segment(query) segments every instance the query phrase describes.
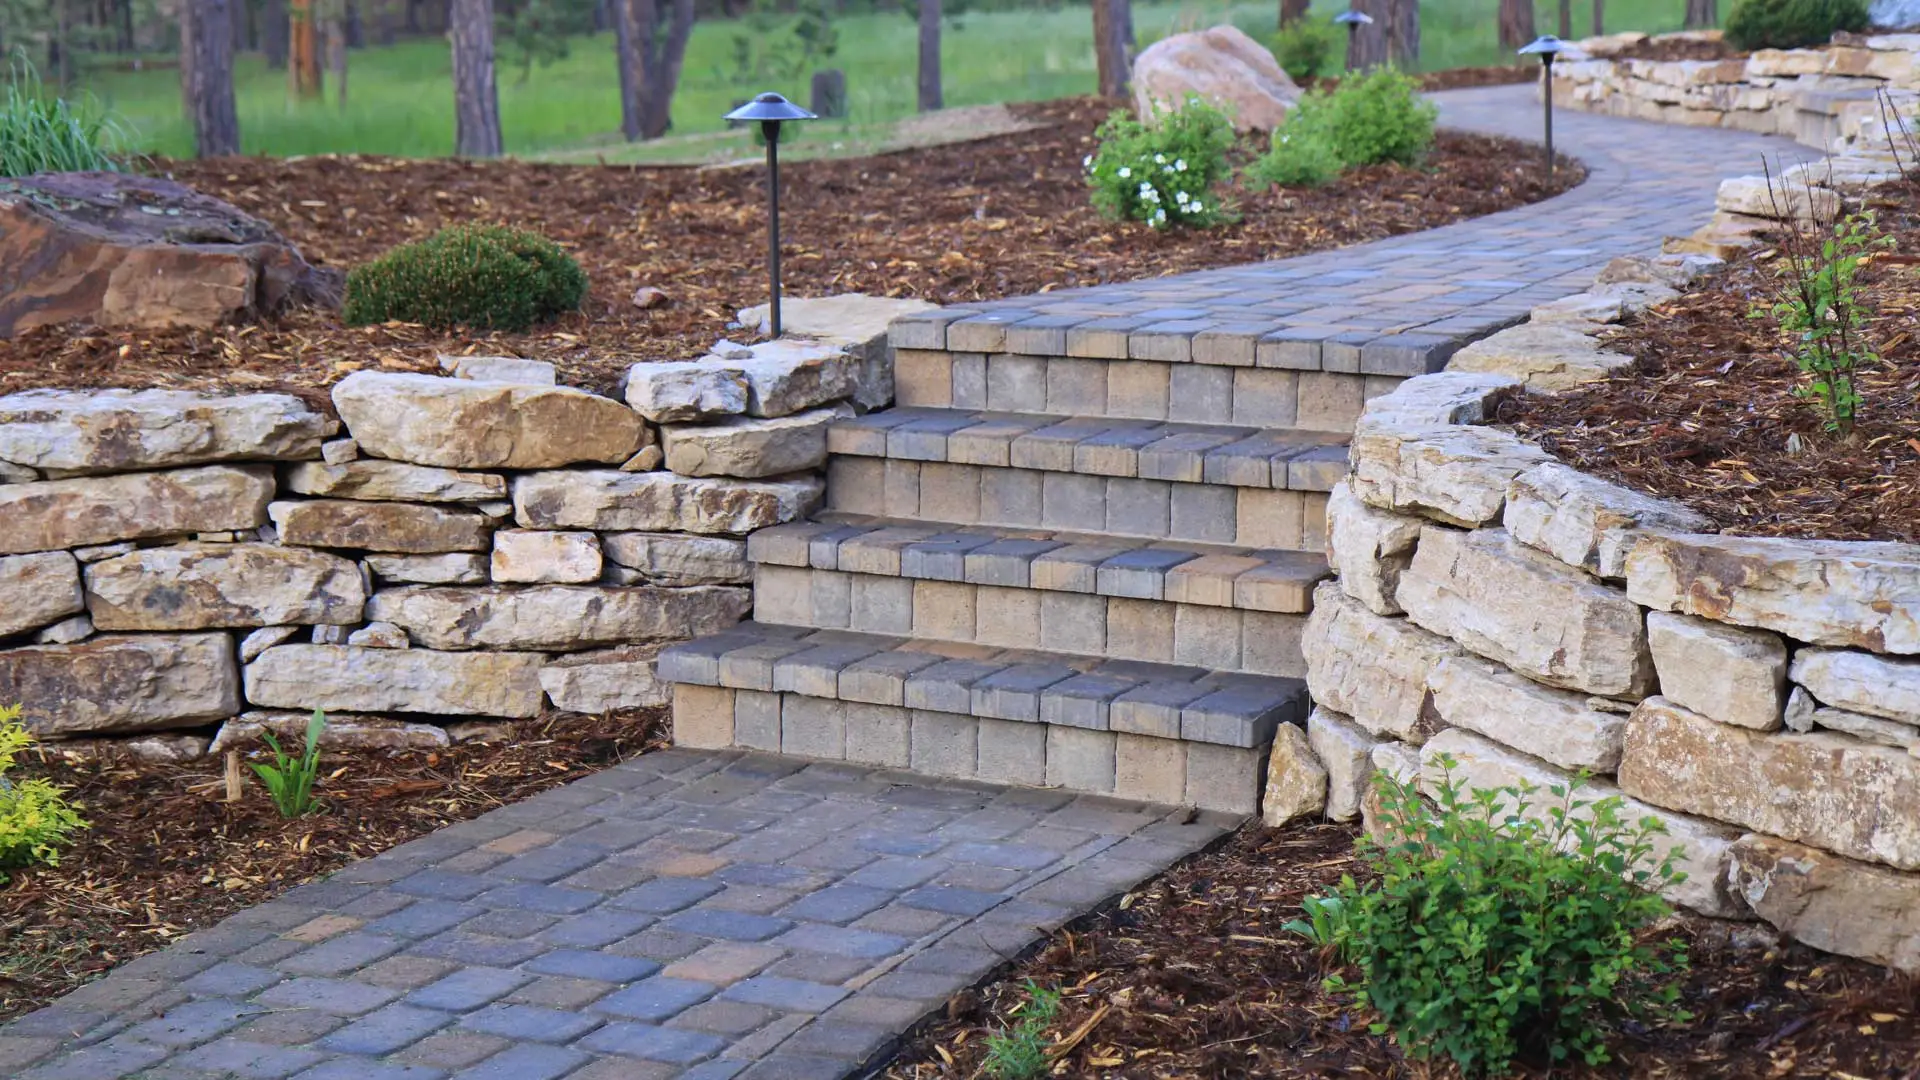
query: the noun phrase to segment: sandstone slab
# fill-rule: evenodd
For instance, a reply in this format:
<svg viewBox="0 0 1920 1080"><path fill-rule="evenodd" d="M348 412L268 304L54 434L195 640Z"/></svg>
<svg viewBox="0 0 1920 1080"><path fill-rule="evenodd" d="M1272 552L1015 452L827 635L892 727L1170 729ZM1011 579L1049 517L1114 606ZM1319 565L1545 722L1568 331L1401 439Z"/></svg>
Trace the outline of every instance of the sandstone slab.
<svg viewBox="0 0 1920 1080"><path fill-rule="evenodd" d="M1327 797L1325 813L1330 820L1346 822L1359 816L1365 797L1372 783L1374 751L1382 742L1349 719L1324 708L1314 708L1306 723L1309 746L1327 774Z"/></svg>
<svg viewBox="0 0 1920 1080"><path fill-rule="evenodd" d="M309 496L372 501L463 502L483 502L507 498L506 477L493 473L451 470L376 459L361 459L339 464L317 462L297 464L285 470L282 479L288 491Z"/></svg>
<svg viewBox="0 0 1920 1080"><path fill-rule="evenodd" d="M324 749L358 749L397 752L435 750L452 745L445 729L436 725L345 713L328 714L317 744ZM312 713L255 709L225 722L213 738L208 752L218 755L230 750L267 750L262 734L270 732L290 753L305 745L305 734Z"/></svg>
<svg viewBox="0 0 1920 1080"><path fill-rule="evenodd" d="M1356 429L1350 445L1352 489L1363 502L1380 509L1424 516L1473 529L1499 521L1509 485L1515 476L1551 459L1545 452L1507 432L1485 427L1415 427L1365 416Z"/></svg>
<svg viewBox="0 0 1920 1080"><path fill-rule="evenodd" d="M1397 615L1403 612L1394 596L1402 573L1410 563L1425 520L1370 507L1354 495L1349 484L1343 479L1332 488L1326 507L1328 567L1337 573L1341 589L1379 615Z"/></svg>
<svg viewBox="0 0 1920 1080"><path fill-rule="evenodd" d="M29 390L0 398L0 460L62 476L155 469L241 460L304 460L319 456L321 444L339 425L292 395L259 393L228 396L183 391L106 389L78 390Z"/></svg>
<svg viewBox="0 0 1920 1080"><path fill-rule="evenodd" d="M451 379L427 375L361 371L348 376L332 389L334 405L362 451L376 457L454 469L545 469L580 463L618 463L627 460L645 443L644 425L638 414L621 402L573 388Z"/></svg>
<svg viewBox="0 0 1920 1080"><path fill-rule="evenodd" d="M759 417L782 417L852 397L858 388L864 359L851 353L838 343L781 338L742 348L722 348L715 351L728 354L728 364L741 372L748 384L747 414Z"/></svg>
<svg viewBox="0 0 1920 1080"><path fill-rule="evenodd" d="M1368 423L1411 430L1422 428L1480 424L1491 418L1493 406L1500 397L1521 385L1519 380L1509 376L1484 373L1445 371L1405 380L1388 393L1369 399L1364 406L1363 417Z"/></svg>
<svg viewBox="0 0 1920 1080"><path fill-rule="evenodd" d="M24 723L35 735L51 737L186 727L232 716L241 709L239 672L230 636L221 632L208 634L103 636L68 645L43 645L0 651L0 700L22 704Z"/></svg>
<svg viewBox="0 0 1920 1080"><path fill-rule="evenodd" d="M491 561L491 580L504 583L544 583L577 584L597 581L601 575L603 559L599 538L596 533L576 531L502 530L494 534Z"/></svg>
<svg viewBox="0 0 1920 1080"><path fill-rule="evenodd" d="M1850 650L1807 648L1795 653L1790 678L1826 705L1913 725L1920 725L1920 660L1898 660Z"/></svg>
<svg viewBox="0 0 1920 1080"><path fill-rule="evenodd" d="M287 641L299 634L303 628L298 626L271 626L255 630L245 636L240 642L239 655L242 663L250 662L267 649Z"/></svg>
<svg viewBox="0 0 1920 1080"><path fill-rule="evenodd" d="M1554 392L1599 379L1633 362L1632 356L1606 350L1590 332L1594 326L1573 320L1535 321L1500 331L1461 349L1448 360L1448 370L1508 375L1535 391ZM1591 303L1609 305L1616 314L1622 305L1618 296L1595 296Z"/></svg>
<svg viewBox="0 0 1920 1080"><path fill-rule="evenodd" d="M512 486L516 522L523 528L563 529L574 528L619 531L665 531L742 534L802 517L817 507L825 486L817 476L766 482L687 477L671 473L626 473L613 470L572 470L533 473L515 478Z"/></svg>
<svg viewBox="0 0 1920 1080"><path fill-rule="evenodd" d="M1397 598L1412 622L1546 685L1613 697L1640 697L1652 690L1654 673L1640 608L1620 593L1554 559L1517 544L1503 530L1487 529L1465 533L1432 525L1423 532L1414 559L1400 581Z"/></svg>
<svg viewBox="0 0 1920 1080"><path fill-rule="evenodd" d="M345 641L346 645L372 648L401 649L411 648L411 639L403 629L391 623L374 621L348 634Z"/></svg>
<svg viewBox="0 0 1920 1080"><path fill-rule="evenodd" d="M303 711L442 714L521 718L537 716L544 701L538 675L547 658L536 652L438 652L426 649L391 650L332 645L282 645L267 650L244 669L247 700L260 707Z"/></svg>
<svg viewBox="0 0 1920 1080"><path fill-rule="evenodd" d="M827 431L831 424L851 414L849 407L814 409L793 415L767 419L738 417L707 425L667 425L662 431L665 464L670 471L687 476L717 476L758 478L783 475L823 467L827 457Z"/></svg>
<svg viewBox="0 0 1920 1080"><path fill-rule="evenodd" d="M623 396L627 403L642 416L657 423L682 423L745 413L748 400L748 384L744 371L709 361L676 361L639 364L632 367L624 381Z"/></svg>
<svg viewBox="0 0 1920 1080"><path fill-rule="evenodd" d="M933 309L938 306L920 299L853 293L814 298L786 297L782 304L783 333L838 345L860 360L860 373L852 399L866 411L890 405L894 396L893 356L887 333L893 319ZM738 322L764 335L771 331L768 305L760 305L739 310Z"/></svg>
<svg viewBox="0 0 1920 1080"><path fill-rule="evenodd" d="M1275 829L1295 820L1319 815L1327 807L1329 771L1321 765L1310 746L1306 732L1296 724L1284 723L1278 727L1269 755L1266 780L1261 806L1263 824Z"/></svg>
<svg viewBox="0 0 1920 1080"><path fill-rule="evenodd" d="M1224 24L1201 31L1172 34L1149 46L1134 60L1131 81L1138 116L1151 118L1156 111L1179 108L1190 95L1197 95L1227 111L1240 131L1269 131L1282 124L1301 91L1266 49L1234 25Z"/></svg>
<svg viewBox="0 0 1920 1080"><path fill-rule="evenodd" d="M1721 722L1762 731L1776 730L1781 726L1786 694L1787 648L1778 636L1767 632L1742 629L1684 615L1655 611L1647 616L1648 639L1663 697Z"/></svg>
<svg viewBox="0 0 1920 1080"><path fill-rule="evenodd" d="M1623 790L1648 802L1729 822L1853 858L1911 870L1920 869L1920 759L1903 751L1828 732L1763 734L1719 723L1658 697L1642 702L1631 719L1619 777Z"/></svg>
<svg viewBox="0 0 1920 1080"><path fill-rule="evenodd" d="M59 550L194 533L253 529L265 524L275 485L271 467L218 465L177 470L0 485L0 555Z"/></svg>
<svg viewBox="0 0 1920 1080"><path fill-rule="evenodd" d="M691 535L676 533L614 532L601 536L605 557L616 564L634 570L648 583L667 586L744 584L752 582L753 570L748 558L747 541L725 537Z"/></svg>
<svg viewBox="0 0 1920 1080"><path fill-rule="evenodd" d="M1628 717L1618 708L1607 709L1588 696L1543 686L1478 657L1458 656L1440 661L1427 678L1434 709L1447 724L1475 732L1503 745L1567 770L1610 774L1619 763Z"/></svg>
<svg viewBox="0 0 1920 1080"><path fill-rule="evenodd" d="M489 549L492 525L484 515L471 511L412 503L337 500L277 501L268 508L283 544L402 554L431 554Z"/></svg>
<svg viewBox="0 0 1920 1080"><path fill-rule="evenodd" d="M1420 744L1443 725L1431 702L1426 682L1433 668L1445 658L1461 654L1456 645L1403 619L1379 616L1345 595L1334 582L1324 582L1315 589L1313 610L1301 635L1309 688L1316 704L1342 713L1369 732Z"/></svg>
<svg viewBox="0 0 1920 1080"><path fill-rule="evenodd" d="M353 561L320 551L260 543L190 544L146 549L85 567L87 606L98 629L109 631L164 631L322 624L351 624L360 621L367 593L360 569Z"/></svg>
<svg viewBox="0 0 1920 1080"><path fill-rule="evenodd" d="M406 630L414 641L431 649L524 649L575 651L610 645L687 639L727 629L743 619L751 608L751 592L740 588L707 586L679 589L544 585L524 587L435 588L411 587L377 593L369 604L368 617L394 623Z"/></svg>
<svg viewBox="0 0 1920 1080"><path fill-rule="evenodd" d="M1686 613L1722 622L1773 630L1798 641L1894 654L1920 654L1920 545L1721 536L1708 534L1665 534L1640 538L1627 560L1627 593L1635 602L1651 608Z"/></svg>
<svg viewBox="0 0 1920 1080"><path fill-rule="evenodd" d="M79 614L50 625L36 632L31 639L34 644L71 644L90 638L96 631L90 615Z"/></svg>
<svg viewBox="0 0 1920 1080"><path fill-rule="evenodd" d="M651 644L573 654L555 660L541 670L540 681L554 707L567 711L595 714L624 709L666 706L672 701L673 687L655 678L655 660L661 645Z"/></svg>
<svg viewBox="0 0 1920 1080"><path fill-rule="evenodd" d="M538 386L553 386L558 384L557 370L554 364L544 361L512 357L488 356L456 356L444 355L439 358L442 369L457 378L475 381L515 383Z"/></svg>
<svg viewBox="0 0 1920 1080"><path fill-rule="evenodd" d="M1770 183L1764 175L1723 179L1716 193L1716 207L1719 211L1783 220L1830 221L1837 217L1840 207L1840 196L1827 188L1787 185L1776 180Z"/></svg>
<svg viewBox="0 0 1920 1080"><path fill-rule="evenodd" d="M43 553L0 557L0 638L48 626L85 609L80 588L79 563L67 552Z"/></svg>
<svg viewBox="0 0 1920 1080"><path fill-rule="evenodd" d="M370 554L365 561L369 570L382 581L405 584L462 585L486 583L489 579L490 556L468 553L447 553L427 555L390 555Z"/></svg>
<svg viewBox="0 0 1920 1080"><path fill-rule="evenodd" d="M1910 974L1920 974L1920 875L1899 873L1765 835L1746 835L1731 847L1731 890L1761 918L1799 941L1820 949L1883 964Z"/></svg>
<svg viewBox="0 0 1920 1080"><path fill-rule="evenodd" d="M1650 497L1557 463L1542 464L1517 475L1508 486L1502 522L1515 540L1610 581L1624 578L1627 554L1642 532L1649 529L1679 532L1711 531L1713 522L1677 503Z"/></svg>

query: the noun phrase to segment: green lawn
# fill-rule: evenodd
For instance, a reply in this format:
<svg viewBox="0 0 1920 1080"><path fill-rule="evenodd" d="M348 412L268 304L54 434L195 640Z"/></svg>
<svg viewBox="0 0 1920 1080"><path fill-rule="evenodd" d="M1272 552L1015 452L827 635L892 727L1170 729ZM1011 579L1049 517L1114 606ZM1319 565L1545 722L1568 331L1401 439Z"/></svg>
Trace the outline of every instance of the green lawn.
<svg viewBox="0 0 1920 1080"><path fill-rule="evenodd" d="M350 102L343 112L331 102L289 102L282 72L268 71L257 55L242 56L236 76L244 150L281 156L342 151L434 157L452 151L452 109L447 46L436 38L356 51L350 58ZM1094 84L1089 15L1083 6L1062 9L968 15L944 38L945 96L950 106L1042 99L1089 92ZM521 80L519 71L503 63L500 73L501 114L507 150L520 156L559 153L573 160L604 147L610 160L658 157L633 153L621 141L611 34L573 40L570 56ZM915 26L905 15L873 14L839 18L839 53L823 66L838 66L847 72L851 114L847 122L812 125L809 142L853 142L914 110ZM745 25L714 20L697 24L674 108L677 136L721 130L720 116L735 102L759 90L776 89L804 102L806 76L766 83L733 77L733 38ZM181 110L176 70L98 73L84 85L121 115L140 150L175 155L191 152L191 129ZM1423 66L1431 69L1502 62L1493 31L1497 0L1430 0L1423 8ZM1137 3L1135 25L1144 36L1232 21L1251 31L1269 28L1278 0L1262 3ZM1608 5L1610 29L1668 30L1678 27L1684 5L1678 0L1616 0ZM1576 35L1585 32L1591 0L1575 4ZM1322 18L1346 6L1343 0L1318 0L1315 14ZM1540 29L1553 30L1556 8L1540 6Z"/></svg>

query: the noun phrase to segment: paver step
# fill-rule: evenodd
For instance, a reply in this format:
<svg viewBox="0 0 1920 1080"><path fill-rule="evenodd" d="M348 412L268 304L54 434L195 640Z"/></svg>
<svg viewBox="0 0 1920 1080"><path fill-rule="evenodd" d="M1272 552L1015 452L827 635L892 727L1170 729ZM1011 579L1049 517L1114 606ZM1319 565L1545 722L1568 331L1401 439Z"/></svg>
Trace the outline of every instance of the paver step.
<svg viewBox="0 0 1920 1080"><path fill-rule="evenodd" d="M896 404L900 406L1240 425L1259 428L1298 428L1337 432L1350 431L1368 399L1391 391L1408 377L1427 372L1426 360L1401 358L1392 363L1365 359L1361 346L1336 339L1328 342L1300 339L1273 350L1263 346L1259 366L1253 366L1251 344L1236 367L1223 358L1193 363L1153 359L1109 359L1005 353L964 353L902 348L895 352Z"/></svg>
<svg viewBox="0 0 1920 1080"><path fill-rule="evenodd" d="M1304 682L1297 679L1210 672L1201 668L753 623L670 648L658 658L659 678L675 685L675 743L696 748L740 747L811 758L888 766L939 776L1064 789L1240 813L1256 811L1268 748L1280 723L1302 723L1309 703Z"/></svg>

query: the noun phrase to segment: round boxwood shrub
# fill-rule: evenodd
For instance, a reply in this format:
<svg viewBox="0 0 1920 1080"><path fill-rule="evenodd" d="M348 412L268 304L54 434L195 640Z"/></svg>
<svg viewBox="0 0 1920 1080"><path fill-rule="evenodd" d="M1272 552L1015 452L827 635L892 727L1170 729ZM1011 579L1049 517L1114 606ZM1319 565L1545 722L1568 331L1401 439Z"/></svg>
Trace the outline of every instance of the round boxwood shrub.
<svg viewBox="0 0 1920 1080"><path fill-rule="evenodd" d="M403 320L442 330L458 326L487 330L521 331L579 307L586 295L587 277L576 261L555 243L535 233L498 226L458 225L443 229L425 240L401 246L349 273L343 318L351 326Z"/></svg>
<svg viewBox="0 0 1920 1080"><path fill-rule="evenodd" d="M1725 25L1725 38L1740 50L1803 48L1827 43L1836 31L1860 32L1867 27L1869 21L1866 0L1736 0Z"/></svg>

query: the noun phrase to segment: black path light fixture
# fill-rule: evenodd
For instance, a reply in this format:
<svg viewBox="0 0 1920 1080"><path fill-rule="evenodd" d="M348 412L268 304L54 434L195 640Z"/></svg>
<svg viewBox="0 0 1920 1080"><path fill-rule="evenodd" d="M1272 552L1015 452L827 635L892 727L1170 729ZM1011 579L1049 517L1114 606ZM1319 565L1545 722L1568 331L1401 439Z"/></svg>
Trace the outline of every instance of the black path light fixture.
<svg viewBox="0 0 1920 1080"><path fill-rule="evenodd" d="M1373 24L1375 20L1365 12L1355 9L1349 9L1334 16L1332 21L1336 24L1345 26L1348 40L1347 54L1347 68L1351 70L1355 53L1354 38L1361 27Z"/></svg>
<svg viewBox="0 0 1920 1080"><path fill-rule="evenodd" d="M768 267L770 287L770 329L773 339L781 336L781 298L778 145L782 122L815 119L815 114L794 104L777 92L765 92L727 114L725 120L741 122L758 122L766 147L769 232Z"/></svg>
<svg viewBox="0 0 1920 1080"><path fill-rule="evenodd" d="M1553 101L1552 66L1557 55L1564 51L1572 51L1572 45L1553 35L1544 35L1518 50L1518 55L1538 55L1542 63L1542 93L1544 104L1544 125L1546 166L1549 179L1553 175L1555 164L1553 144Z"/></svg>

